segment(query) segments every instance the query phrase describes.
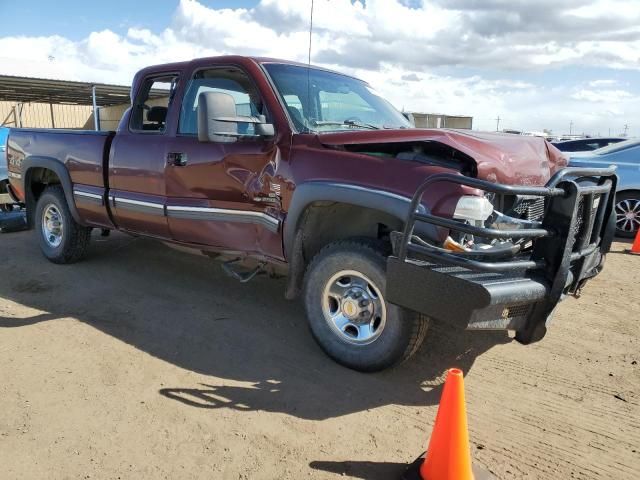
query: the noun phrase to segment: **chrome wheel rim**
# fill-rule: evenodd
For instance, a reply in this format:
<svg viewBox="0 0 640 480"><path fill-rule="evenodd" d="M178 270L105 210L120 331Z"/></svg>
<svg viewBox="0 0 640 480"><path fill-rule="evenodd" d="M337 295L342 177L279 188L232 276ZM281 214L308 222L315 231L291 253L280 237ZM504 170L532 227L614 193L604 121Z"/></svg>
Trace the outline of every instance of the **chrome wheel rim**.
<svg viewBox="0 0 640 480"><path fill-rule="evenodd" d="M42 233L46 243L51 247L56 248L62 243L63 235L63 217L58 207L53 204L49 204L43 209L42 224Z"/></svg>
<svg viewBox="0 0 640 480"><path fill-rule="evenodd" d="M617 203L615 207L616 219L616 226L619 231L630 233L636 232L640 226L640 199L625 199Z"/></svg>
<svg viewBox="0 0 640 480"><path fill-rule="evenodd" d="M327 323L340 339L347 343L355 345L365 345L374 342L381 334L384 329L386 321L386 305L380 289L367 277L361 273L351 270L342 270L333 275L326 284L323 293L323 314Z"/></svg>

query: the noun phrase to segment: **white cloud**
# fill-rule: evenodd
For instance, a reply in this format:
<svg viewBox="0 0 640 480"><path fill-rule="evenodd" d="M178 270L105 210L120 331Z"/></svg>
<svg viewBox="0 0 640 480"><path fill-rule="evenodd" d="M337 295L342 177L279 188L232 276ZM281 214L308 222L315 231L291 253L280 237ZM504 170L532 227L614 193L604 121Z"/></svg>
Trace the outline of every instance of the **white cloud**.
<svg viewBox="0 0 640 480"><path fill-rule="evenodd" d="M605 78L572 80L559 78L556 85L538 82L537 75L551 69L568 72L576 66L610 70L612 79L640 72L640 9L636 0L541 0L537 2L510 0L427 0L420 2L393 0L315 0L313 61L366 78L399 108L475 115L477 128L494 128L497 114L504 118L503 126L540 130L546 127L561 131L571 120L593 131L604 130L610 122L624 123L640 110L636 83ZM61 36L37 37L0 37L0 73L9 74L127 84L139 68L152 64L230 53L277 57L306 62L308 50L309 2L298 0L261 0L255 8L211 8L193 0L180 0L164 31L132 28L122 35L110 30L95 31L79 42Z"/></svg>
<svg viewBox="0 0 640 480"><path fill-rule="evenodd" d="M578 100L583 100L588 102L613 104L633 98L633 94L624 90L613 90L609 89L603 90L598 90L582 89L571 95L571 98Z"/></svg>
<svg viewBox="0 0 640 480"><path fill-rule="evenodd" d="M594 88L603 87L608 87L616 85L619 83L617 80L609 79L602 79L598 80L591 81L587 84L591 87L596 87Z"/></svg>

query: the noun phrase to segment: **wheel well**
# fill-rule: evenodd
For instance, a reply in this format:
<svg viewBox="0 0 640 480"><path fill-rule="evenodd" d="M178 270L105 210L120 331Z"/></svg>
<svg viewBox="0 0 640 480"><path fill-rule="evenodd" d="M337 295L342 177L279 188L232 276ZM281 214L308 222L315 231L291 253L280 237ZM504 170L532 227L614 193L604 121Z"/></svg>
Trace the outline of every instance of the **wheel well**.
<svg viewBox="0 0 640 480"><path fill-rule="evenodd" d="M326 201L316 201L307 206L301 216L296 229L294 244L289 260L289 276L286 297L291 299L298 295L306 267L313 257L327 244L346 239L357 238L374 242L384 250L390 251L390 232L402 229L403 221L390 214L379 210L346 203Z"/></svg>
<svg viewBox="0 0 640 480"><path fill-rule="evenodd" d="M351 204L332 202L314 202L306 208L298 228L303 230L303 252L306 260L310 261L316 253L326 245L333 242L350 238L364 238L376 240L382 243L390 242L389 236L391 231L401 228L402 221L384 212L371 208L367 208Z"/></svg>
<svg viewBox="0 0 640 480"><path fill-rule="evenodd" d="M59 177L53 170L42 167L34 167L27 170L25 181L25 200L27 208L27 219L30 228L33 224L33 217L35 210L35 206L43 191L50 185L62 184Z"/></svg>

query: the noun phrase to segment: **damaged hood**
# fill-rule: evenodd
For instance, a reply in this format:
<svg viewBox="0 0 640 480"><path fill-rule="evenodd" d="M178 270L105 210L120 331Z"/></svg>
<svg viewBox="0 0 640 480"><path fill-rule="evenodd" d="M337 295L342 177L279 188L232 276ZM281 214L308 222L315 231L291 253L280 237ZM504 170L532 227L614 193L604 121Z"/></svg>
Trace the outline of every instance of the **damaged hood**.
<svg viewBox="0 0 640 480"><path fill-rule="evenodd" d="M403 129L401 130L358 130L321 134L317 137L323 145L335 148L350 146L366 146L368 150L373 151L376 145L406 143L410 145L422 142L437 142L460 152L474 160L477 166L478 178L500 183L515 185L544 186L556 171L567 166L567 160L560 151L547 142L543 138L508 134L442 129Z"/></svg>

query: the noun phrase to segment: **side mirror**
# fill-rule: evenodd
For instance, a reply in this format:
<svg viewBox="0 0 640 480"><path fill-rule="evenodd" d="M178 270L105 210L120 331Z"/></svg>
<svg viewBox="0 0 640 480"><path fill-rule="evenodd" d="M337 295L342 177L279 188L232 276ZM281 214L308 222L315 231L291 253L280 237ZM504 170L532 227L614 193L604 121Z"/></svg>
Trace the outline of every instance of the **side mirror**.
<svg viewBox="0 0 640 480"><path fill-rule="evenodd" d="M236 105L233 96L220 92L203 92L198 95L197 117L198 141L205 142L233 143L239 138L254 137L272 137L275 133L273 125L268 123L263 115L257 116L237 116ZM243 124L253 124L255 133L249 134L238 132L238 123Z"/></svg>

